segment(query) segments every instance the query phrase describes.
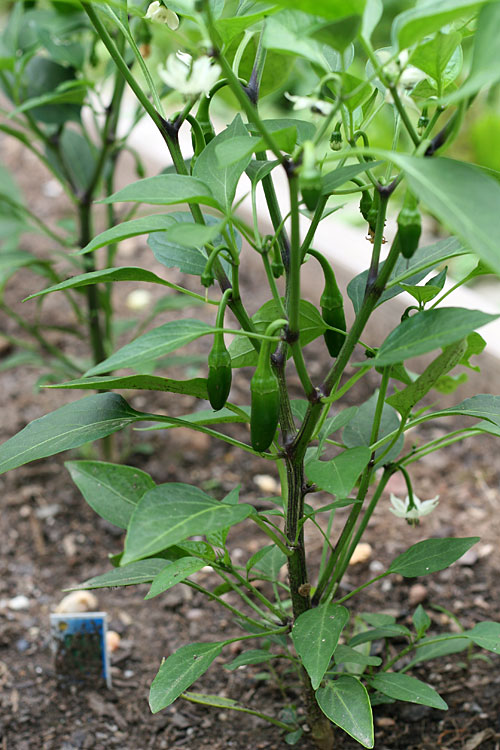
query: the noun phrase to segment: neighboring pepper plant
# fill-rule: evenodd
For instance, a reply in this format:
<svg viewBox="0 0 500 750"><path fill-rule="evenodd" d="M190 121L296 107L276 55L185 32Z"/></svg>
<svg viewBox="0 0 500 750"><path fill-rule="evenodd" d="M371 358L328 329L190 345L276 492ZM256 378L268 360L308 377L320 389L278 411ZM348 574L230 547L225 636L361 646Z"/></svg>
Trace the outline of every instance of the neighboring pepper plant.
<svg viewBox="0 0 500 750"><path fill-rule="evenodd" d="M200 278L200 291L214 310L213 323L183 318L149 330L61 388L103 390L36 420L0 447L0 471L79 446L140 422L153 422L159 430L186 426L277 466L282 494L264 511L240 500L237 486L222 501L189 484L156 482L138 469L101 462L72 460L65 465L95 512L127 532L123 553L113 558L114 569L80 585L90 589L150 582L149 599L182 582L232 613L243 634L210 642L186 644L162 662L149 694L152 712L160 711L178 698L255 714L281 728L289 744L299 743L306 728L319 748L332 748L339 727L368 749L374 746L372 705L402 700L446 710L447 705L432 686L407 673L418 663L477 646L496 654L500 648L500 624L486 621L460 633L428 632L432 621L420 605L409 628L384 613L356 614L356 593L393 573L410 579L447 568L477 542L477 537L421 539L393 560L385 571L350 592L340 586L348 566L391 477L400 471L407 485L407 500L392 497L392 511L412 524L436 508L437 498L420 500L413 492L410 467L423 456L476 434L500 434L500 396L479 394L441 410L421 401L432 390L454 392L456 366L471 367L470 358L485 347L476 330L498 316L444 305L445 262L472 250L481 260L480 271L500 272L497 225L500 188L495 175L442 155L459 131L463 116L481 90L499 81L500 2L421 4L396 16L384 49L373 49L371 38L383 11L380 0L345 3L334 0L282 0L277 4L178 1L169 5L171 27L179 24L179 45L188 45L177 58L170 58L160 77L184 96L183 110L168 119L153 80L140 59L149 93L130 68L131 55L140 55L130 30L137 16L168 20L161 3L127 3L81 2L81 6L115 65L162 136L176 171L140 180L106 198L108 204L188 205L186 211L149 216L122 223L91 240L83 250L90 254L113 239L147 233L157 261ZM287 705L278 717L238 701L188 690L228 645L236 641L244 648L227 667L287 660L289 680L301 684L304 714ZM365 271L350 281L346 298L338 289L334 268L349 249L332 242L331 262L314 241L320 221L336 222L329 217L337 197L359 201L370 257ZM308 74L309 92L288 98L308 117L265 118L260 112L260 83L272 91L276 61L291 56ZM140 374L141 363L204 337L212 338L206 378L182 380ZM212 405L179 417L135 411L115 389L137 389L186 394ZM261 258L263 274L252 283L269 289L269 299L251 316L239 287L241 238ZM398 323L368 342L360 339L374 310L405 290L416 300ZM243 564L233 559L227 541L230 528L244 520L266 534L269 541ZM404 435L418 425L458 415L477 419L472 425L405 447ZM241 108L227 128L216 135L209 108L223 89L229 89ZM302 264L314 264L325 280L319 308L301 297ZM450 230L451 237L420 247L420 210L422 205ZM393 118L394 138L391 152L371 146L371 131L380 113ZM366 403L346 408L343 399L358 381L370 373L378 386ZM38 294L74 289L112 278L107 270L73 277ZM231 401L231 383L241 367L255 368L243 404ZM309 554L304 535L305 524L315 524L325 539L320 563ZM329 364L320 376L311 377L306 346L311 343ZM234 199L240 181L250 193L252 212L248 222ZM256 196L262 188L274 234L263 234ZM157 284L169 283L146 269L127 269L125 277ZM195 156L180 151L180 126L191 128ZM207 588L191 575L208 565L219 583ZM407 359L431 354L431 361L419 375L407 367ZM288 386L291 371L299 378L303 398L291 400ZM276 192L275 175L285 173L289 190L283 200ZM223 427L232 422L251 426L236 437ZM384 248L384 235L389 222L397 229L394 241ZM230 308L239 325L226 328L225 308ZM468 55L468 74L462 74L462 39ZM347 326L344 307L347 300L355 316ZM321 505L313 497L319 490L331 496ZM385 641L387 647L370 654L373 641ZM260 641L260 648L244 649L245 641ZM233 591L240 604L222 598ZM301 213L310 220L306 230L300 224ZM109 375L125 368L139 373ZM235 337L226 349L224 334ZM335 514L347 507L347 519ZM278 574L286 566L286 584Z"/></svg>

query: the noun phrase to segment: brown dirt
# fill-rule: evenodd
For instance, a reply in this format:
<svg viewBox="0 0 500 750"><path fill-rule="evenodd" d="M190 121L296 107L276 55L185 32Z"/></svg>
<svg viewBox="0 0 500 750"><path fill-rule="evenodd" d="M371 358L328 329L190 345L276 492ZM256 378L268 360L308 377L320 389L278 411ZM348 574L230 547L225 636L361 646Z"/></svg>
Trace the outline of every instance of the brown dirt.
<svg viewBox="0 0 500 750"><path fill-rule="evenodd" d="M62 465L69 453L24 467L0 478L2 510L0 529L0 740L1 750L70 750L82 748L134 750L187 748L269 750L285 747L278 730L253 717L181 702L152 717L147 704L148 688L162 657L191 640L215 640L238 632L219 608L181 586L149 602L143 601L147 586L98 592L99 606L109 613L110 627L122 635L121 647L112 655L112 690L60 683L55 675L49 641L49 615L62 596L61 590L107 570L106 555L121 550L122 532L96 516L81 498ZM373 547L369 562L351 567L345 582L346 590L361 583L411 544L431 536L481 536L481 542L464 562L422 581L424 603L433 620L432 633L457 626L438 606L453 611L466 629L481 620L500 620L498 581L500 571L498 502L500 497L500 471L494 439L480 438L426 458L411 472L419 497L441 495L438 510L415 529L387 513L388 491L405 494L400 478L394 476L364 538ZM450 706L447 713L411 704L383 705L375 708L376 750L497 749L500 741L500 681L497 656L482 660L460 654L434 662L415 673L438 689ZM241 481L241 496L250 504L262 498L253 477L275 471L265 461L251 458L201 435L175 431L137 434L131 443L119 438L116 444L130 463L150 472L156 482L187 481L221 497ZM2 373L3 400L0 438L5 440L34 418L80 396L70 392L32 391L39 373L27 368ZM219 659L196 686L202 691L230 697L278 717L284 701L274 681L262 679L261 667L249 667L229 673L223 668L226 657ZM401 624L410 623L415 581L393 577L366 590L352 603L358 611L384 611L395 615ZM45 177L30 160L3 142L5 161L18 166L21 181L29 168L24 188L48 218L61 214L61 203L39 198ZM137 393L125 395L136 408L180 414L189 409L189 399ZM230 542L235 557L244 560L261 546L263 537L244 525L233 530ZM119 262L131 265L144 264L162 274L142 241L125 242ZM20 272L8 288L9 301L15 305L39 280L28 272ZM244 374L234 385L234 400L242 404L247 400ZM320 550L319 538L310 532L308 542L313 570ZM46 311L52 323L65 317L54 296ZM315 379L326 367L320 353L309 355ZM16 595L27 596L28 608L15 611L7 603ZM243 288L257 306L260 293L244 276ZM361 747L339 731L337 748ZM350 396L349 403L364 400L368 394L365 385ZM300 703L296 685L286 689L289 703ZM127 315L122 292L117 296L119 315ZM48 246L37 239L29 246L42 253ZM439 435L444 426L428 427L426 437ZM59 333L54 340L61 347L73 345ZM306 736L297 747L307 750L313 747ZM181 313L199 317L202 307ZM176 274L168 270L168 278L176 281ZM421 439L423 431L410 440Z"/></svg>

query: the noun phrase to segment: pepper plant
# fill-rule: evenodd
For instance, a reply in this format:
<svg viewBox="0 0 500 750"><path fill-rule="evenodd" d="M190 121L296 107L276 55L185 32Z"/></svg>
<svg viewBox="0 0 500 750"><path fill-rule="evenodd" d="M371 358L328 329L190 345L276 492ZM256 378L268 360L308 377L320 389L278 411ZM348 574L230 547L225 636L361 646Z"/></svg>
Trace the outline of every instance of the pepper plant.
<svg viewBox="0 0 500 750"><path fill-rule="evenodd" d="M348 565L393 474L402 473L409 491L406 500L392 497L392 513L414 525L437 506L437 498L421 500L413 493L411 466L423 456L475 435L500 433L500 396L479 394L442 409L425 397L432 391L452 393L463 375L449 374L485 348L477 329L498 316L449 305L444 287L447 260L472 251L480 259L474 274L500 272L497 225L500 190L497 174L445 156L474 100L499 80L500 4L459 0L419 4L394 18L390 37L381 47L373 42L383 10L381 0L281 0L277 3L179 0L171 3L80 2L115 66L161 135L175 169L129 184L104 202L188 208L121 222L91 240L82 250L87 257L112 241L146 233L157 260L198 278L212 320L180 319L152 328L61 388L101 390L34 421L0 448L1 472L82 444L137 423L151 422L156 430L187 427L278 467L282 492L263 511L240 499L238 486L220 501L188 483L162 483L135 468L94 461L70 461L65 465L87 501L102 517L126 530L123 553L112 558L113 569L80 585L89 589L151 582L150 599L180 582L216 601L234 616L240 635L211 642L186 644L163 660L151 687L150 708L159 712L178 698L256 714L283 730L288 744L299 743L306 730L320 749L333 747L334 731L344 730L366 748L374 747L372 705L402 700L446 710L446 703L431 686L408 673L417 663L477 646L495 653L500 649L500 623L482 622L460 633L429 633L431 618L420 605L409 627L382 613L356 615L357 592L394 573L408 579L445 569L477 542L477 537L420 539L374 578L349 591L342 584ZM289 704L278 718L231 699L188 690L230 643L240 642L243 650L227 667L287 660L289 680L301 684L303 711ZM367 248L366 270L352 278L344 295L336 284L335 271L348 249L335 243L335 217L329 216L341 200L359 202ZM205 377L187 380L140 374L141 363L207 336L212 342ZM175 25L180 53L151 75L130 32L138 16ZM281 85L278 75L293 63L309 88L287 96L306 117L264 117L260 92ZM115 390L163 391L193 396L193 410L181 417L137 411ZM240 288L241 242L260 258L263 274L252 283L268 288L269 298L255 313ZM363 331L375 310L405 290L415 299L395 326L366 341ZM77 275L34 296L127 277L155 284L169 283L145 268ZM266 535L269 542L242 564L231 557L229 529L243 521ZM404 439L417 426L458 415L477 420L434 439ZM216 134L210 109L214 98L228 89L240 107L229 125ZM422 209L434 215L451 234L446 239L420 245ZM319 307L300 297L303 264L317 268ZM154 80L159 78L185 98L181 111L168 117ZM378 384L368 401L346 409L345 397L361 378ZM247 398L238 404L231 399L231 383L244 367L253 368ZM311 558L303 531L313 523L325 539L321 562ZM392 150L371 143L380 117L390 118L393 130ZM328 363L319 377L310 375L308 344ZM332 246L320 247L315 237L321 221L331 224ZM207 588L193 575L209 565L218 584ZM190 128L194 154L180 151L179 130ZM266 234L257 198L263 193L273 233ZM239 184L249 195L250 209L246 214L235 197ZM301 383L301 399L290 399L289 382L295 374ZM134 53L149 88L138 80L129 62ZM277 192L276 175L286 175L287 194ZM225 320L228 307L238 322L230 328ZM386 648L370 654L374 641L386 641ZM411 361L428 354L426 367ZM261 647L246 650L246 641L256 641ZM243 425L235 438L230 422ZM330 496L319 503L315 495L320 491ZM231 591L240 603L223 599ZM278 574L286 566L286 583Z"/></svg>
<svg viewBox="0 0 500 750"><path fill-rule="evenodd" d="M114 205L109 204L104 212L94 201L113 192L118 161L125 151L132 155L139 175L144 174L141 158L127 143L130 132L142 115L142 108L129 108L128 119L123 117L125 82L120 72L107 65L106 58L99 49L99 38L82 9L74 3L54 2L12 2L0 39L0 87L3 96L0 111L0 131L6 139L12 139L48 170L50 181L47 185L51 197L65 195L69 203L68 215L56 226L33 208L13 181L13 176L4 168L0 174L0 219L2 230L0 250L0 311L15 323L0 334L16 349L2 368L32 365L46 370L39 382L57 382L62 378L82 375L91 359L95 365L112 352L114 331L112 286L89 285L79 292L69 289L64 291L68 310L67 322L52 324L41 308L44 298L39 301L36 315L24 317L8 303L8 285L18 272L31 271L52 285L77 272L96 271L96 259L92 254L79 256L74 251L87 245L98 226L113 226L116 221ZM79 357L64 351L53 341L54 330L77 339L80 350ZM33 233L45 236L49 244L43 257L23 248ZM101 267L113 267L117 246L112 241L99 261ZM150 30L139 17L135 22L137 33ZM120 51L125 51L126 42L123 37L117 40ZM81 340L87 341L88 350L81 350Z"/></svg>

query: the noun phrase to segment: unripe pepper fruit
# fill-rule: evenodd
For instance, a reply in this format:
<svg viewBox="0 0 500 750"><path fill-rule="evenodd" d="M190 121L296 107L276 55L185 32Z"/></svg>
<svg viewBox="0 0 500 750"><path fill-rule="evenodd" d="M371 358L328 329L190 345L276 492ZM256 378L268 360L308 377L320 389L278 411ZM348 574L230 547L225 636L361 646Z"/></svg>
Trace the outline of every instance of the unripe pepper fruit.
<svg viewBox="0 0 500 750"><path fill-rule="evenodd" d="M272 368L271 359L271 341L264 340L259 351L258 363L250 384L251 398L251 415L250 420L251 442L253 449L259 452L265 452L272 443L279 421L280 401L279 382ZM284 325L287 321L277 321L269 325L265 335L271 335L276 328Z"/></svg>
<svg viewBox="0 0 500 750"><path fill-rule="evenodd" d="M223 334L216 334L213 347L209 354L208 361L208 365L209 369L207 383L207 390L211 406L216 411L222 409L226 403L231 387L232 378L231 357L225 346L223 339Z"/></svg>
<svg viewBox="0 0 500 750"><path fill-rule="evenodd" d="M330 356L337 357L345 340L345 335L340 331L346 331L346 322L343 303L343 298L337 284L334 272L327 259L320 253L310 248L308 252L320 262L323 272L325 280L325 286L320 299L320 306L323 319L328 325L341 330L337 331L327 329L324 334L324 339Z"/></svg>
<svg viewBox="0 0 500 750"><path fill-rule="evenodd" d="M322 184L321 172L316 163L315 149L314 144L310 141L305 141L303 149L303 162L300 171L299 184L302 197L306 206L310 211L314 211L321 196Z"/></svg>
<svg viewBox="0 0 500 750"><path fill-rule="evenodd" d="M417 207L418 203L416 199L410 191L407 190L401 210L397 218L398 232L398 240L402 255L408 259L412 257L417 249L422 229L420 212Z"/></svg>

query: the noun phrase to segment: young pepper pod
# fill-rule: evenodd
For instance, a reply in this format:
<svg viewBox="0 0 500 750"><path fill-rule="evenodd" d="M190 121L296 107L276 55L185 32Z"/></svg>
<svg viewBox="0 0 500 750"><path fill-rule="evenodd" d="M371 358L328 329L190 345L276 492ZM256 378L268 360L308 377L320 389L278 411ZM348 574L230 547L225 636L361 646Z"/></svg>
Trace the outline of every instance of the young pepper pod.
<svg viewBox="0 0 500 750"><path fill-rule="evenodd" d="M306 206L309 211L314 211L321 196L322 184L321 172L316 163L315 149L314 144L310 141L305 141L303 149L303 161L300 173L299 183L302 197Z"/></svg>
<svg viewBox="0 0 500 750"><path fill-rule="evenodd" d="M210 403L213 409L217 411L223 408L228 398L231 387L232 378L231 357L225 346L223 339L223 334L215 334L214 344L209 354L208 361L208 365L209 369L207 383L207 390Z"/></svg>
<svg viewBox="0 0 500 750"><path fill-rule="evenodd" d="M408 259L412 257L418 247L421 231L421 217L417 207L418 202L411 192L407 190L404 200L403 205L397 218L398 232L398 239L402 255Z"/></svg>
<svg viewBox="0 0 500 750"><path fill-rule="evenodd" d="M270 355L272 341L264 340L259 353L257 366L250 385L251 395L251 413L250 420L251 442L253 449L259 452L267 451L272 442L278 425L280 406L280 396L278 380L272 368ZM266 331L266 335L272 335L275 329L283 326L287 321L281 320L271 324Z"/></svg>
<svg viewBox="0 0 500 750"><path fill-rule="evenodd" d="M338 287L333 269L325 257L315 250L311 249L308 252L319 261L322 267L325 280L325 287L320 299L320 304L322 316L325 323L330 326L339 330L336 331L327 329L324 334L324 339L330 356L337 357L345 340L345 336L342 332L347 330L343 302L343 297Z"/></svg>
<svg viewBox="0 0 500 750"><path fill-rule="evenodd" d="M231 357L224 343L223 333L220 331L214 334L214 343L208 357L208 367L207 390L209 401L213 409L217 411L223 408L227 400L230 391L232 378ZM232 291L231 289L227 289L224 293L219 304L216 321L216 328L223 328L224 316L226 306Z"/></svg>

